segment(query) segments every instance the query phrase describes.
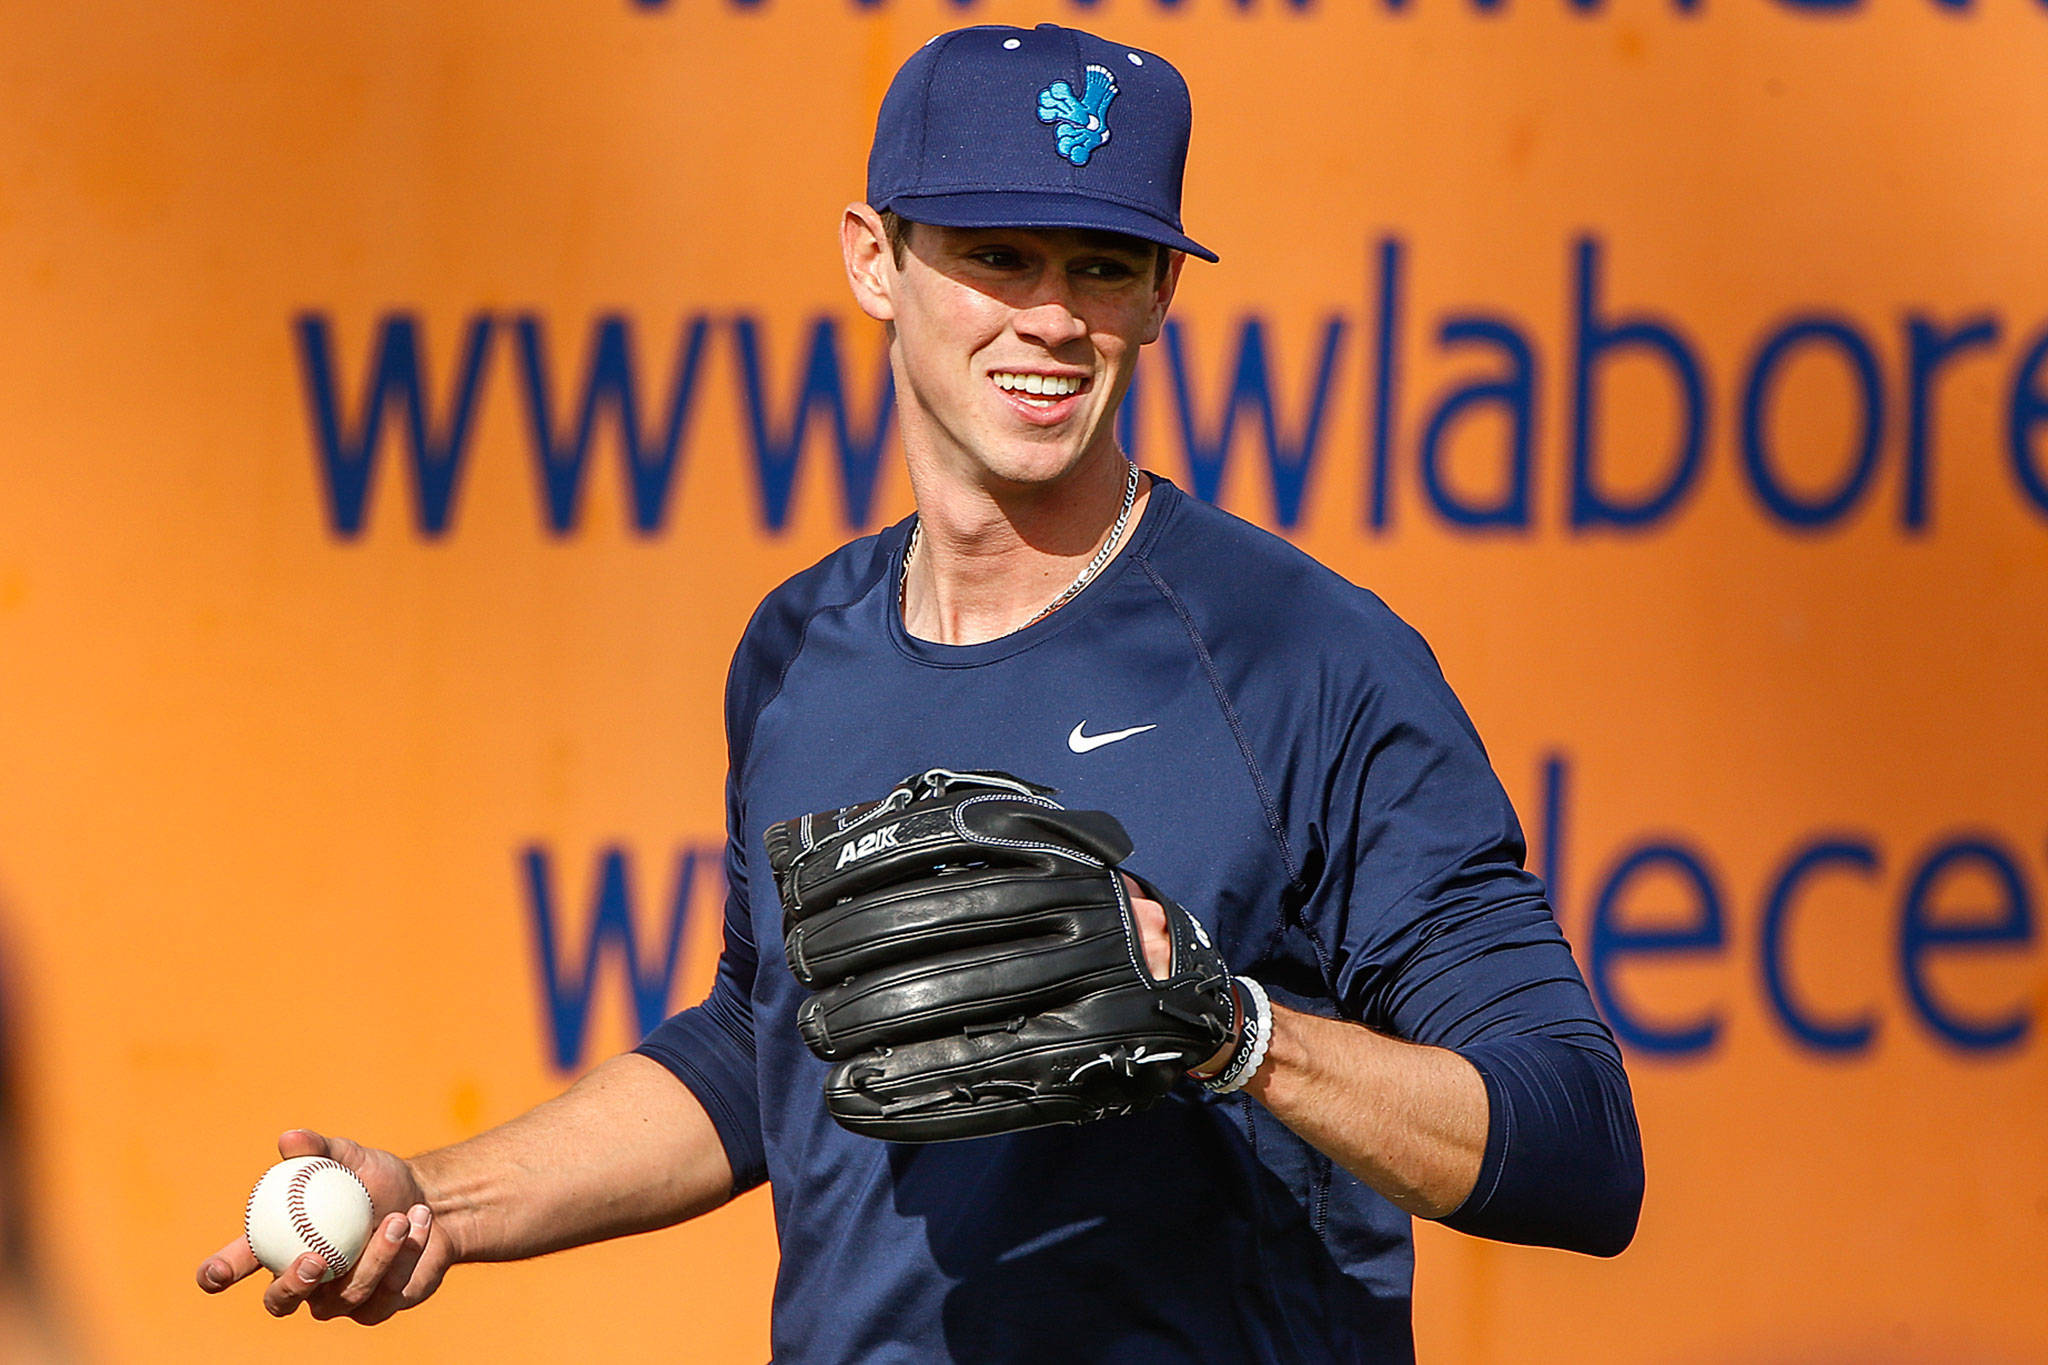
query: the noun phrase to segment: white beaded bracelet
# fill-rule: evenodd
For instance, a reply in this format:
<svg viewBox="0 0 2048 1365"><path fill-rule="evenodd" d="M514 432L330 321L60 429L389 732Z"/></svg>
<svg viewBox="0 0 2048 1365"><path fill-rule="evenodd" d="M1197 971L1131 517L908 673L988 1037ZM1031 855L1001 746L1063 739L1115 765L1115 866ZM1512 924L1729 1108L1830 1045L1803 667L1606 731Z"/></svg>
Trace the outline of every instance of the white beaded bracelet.
<svg viewBox="0 0 2048 1365"><path fill-rule="evenodd" d="M1265 1059L1272 1039L1273 1017L1269 998L1261 985L1250 977L1240 976L1235 979L1252 1001L1251 1027L1240 1038L1238 1047L1226 1067L1214 1076L1201 1079L1201 1084L1213 1093L1223 1094L1238 1090L1255 1075Z"/></svg>

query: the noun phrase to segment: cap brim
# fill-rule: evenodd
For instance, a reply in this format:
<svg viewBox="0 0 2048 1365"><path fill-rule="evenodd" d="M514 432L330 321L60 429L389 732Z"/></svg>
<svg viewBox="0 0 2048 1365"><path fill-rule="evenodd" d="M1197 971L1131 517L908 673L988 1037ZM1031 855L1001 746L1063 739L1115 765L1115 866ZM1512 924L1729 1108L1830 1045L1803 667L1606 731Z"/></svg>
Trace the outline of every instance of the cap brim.
<svg viewBox="0 0 2048 1365"><path fill-rule="evenodd" d="M1138 209L1098 198L1033 191L983 191L932 195L898 195L884 205L910 221L945 227L1090 229L1118 233L1171 247L1214 263L1220 258L1171 224Z"/></svg>

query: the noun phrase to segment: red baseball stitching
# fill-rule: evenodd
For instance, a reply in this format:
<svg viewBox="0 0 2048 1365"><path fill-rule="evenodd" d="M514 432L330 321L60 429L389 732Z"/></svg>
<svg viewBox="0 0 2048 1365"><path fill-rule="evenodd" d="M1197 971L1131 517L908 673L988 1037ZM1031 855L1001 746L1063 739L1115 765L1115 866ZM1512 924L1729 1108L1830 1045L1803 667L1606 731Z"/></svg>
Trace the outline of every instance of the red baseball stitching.
<svg viewBox="0 0 2048 1365"><path fill-rule="evenodd" d="M305 1207L305 1197L310 1180L316 1175L331 1169L342 1172L354 1180L354 1174L345 1166L328 1158L319 1158L296 1170L288 1184L286 1210L293 1226L309 1249L319 1254L337 1278L351 1268L354 1258L343 1253L318 1231Z"/></svg>

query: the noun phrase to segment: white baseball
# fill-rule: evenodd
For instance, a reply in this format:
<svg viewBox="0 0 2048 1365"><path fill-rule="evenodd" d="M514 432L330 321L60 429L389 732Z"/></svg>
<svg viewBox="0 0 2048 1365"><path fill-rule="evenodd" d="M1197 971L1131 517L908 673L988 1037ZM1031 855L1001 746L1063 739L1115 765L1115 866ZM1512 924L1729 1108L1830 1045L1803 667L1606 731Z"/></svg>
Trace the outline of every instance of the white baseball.
<svg viewBox="0 0 2048 1365"><path fill-rule="evenodd" d="M332 1279L351 1268L367 1241L372 1221L372 1203L367 1189L352 1171L329 1157L300 1157L285 1160L271 1167L253 1189L244 1219L247 1239L260 1264L282 1276L294 1261L308 1252L318 1253L329 1268L323 1279Z"/></svg>

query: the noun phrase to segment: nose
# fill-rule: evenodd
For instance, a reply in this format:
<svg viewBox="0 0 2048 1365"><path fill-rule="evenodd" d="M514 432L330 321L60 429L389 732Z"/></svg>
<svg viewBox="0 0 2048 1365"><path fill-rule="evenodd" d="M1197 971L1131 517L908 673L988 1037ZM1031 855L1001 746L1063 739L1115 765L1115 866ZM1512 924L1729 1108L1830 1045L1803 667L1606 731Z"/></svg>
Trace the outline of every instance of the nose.
<svg viewBox="0 0 2048 1365"><path fill-rule="evenodd" d="M1037 343L1049 350L1055 350L1088 334L1088 323L1074 310L1071 297L1062 283L1048 286L1044 293L1016 314L1014 326L1020 337Z"/></svg>

